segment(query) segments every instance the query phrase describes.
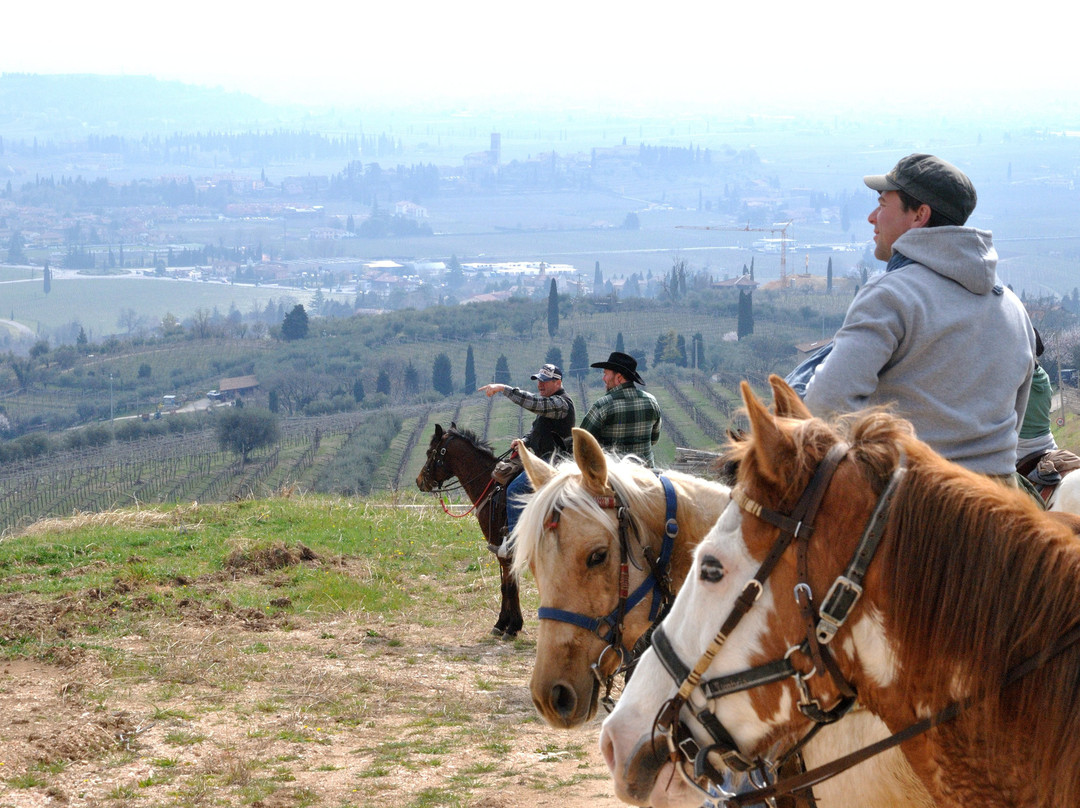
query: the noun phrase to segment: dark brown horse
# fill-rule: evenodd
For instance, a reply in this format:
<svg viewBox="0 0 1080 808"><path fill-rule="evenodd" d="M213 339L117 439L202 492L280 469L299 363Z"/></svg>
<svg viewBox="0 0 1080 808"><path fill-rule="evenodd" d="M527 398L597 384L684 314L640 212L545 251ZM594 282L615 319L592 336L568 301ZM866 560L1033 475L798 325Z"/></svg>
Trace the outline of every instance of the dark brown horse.
<svg viewBox="0 0 1080 808"><path fill-rule="evenodd" d="M506 526L506 512L505 491L492 480L491 473L498 461L490 446L469 430L457 428L453 422L447 431L437 424L427 452L427 459L416 480L419 489L428 492L437 491L446 481L456 478L473 505L471 511L475 514L483 534L489 544L499 545L501 529ZM491 633L506 639L514 638L523 626L517 577L511 571L513 557L499 557L500 571L501 605L498 619Z"/></svg>

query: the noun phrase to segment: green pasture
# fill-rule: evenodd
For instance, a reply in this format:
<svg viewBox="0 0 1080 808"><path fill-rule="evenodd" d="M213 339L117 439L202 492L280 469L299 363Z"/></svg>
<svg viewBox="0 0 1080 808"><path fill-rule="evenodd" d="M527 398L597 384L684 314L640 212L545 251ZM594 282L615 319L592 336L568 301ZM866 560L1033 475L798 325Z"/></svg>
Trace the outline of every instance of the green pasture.
<svg viewBox="0 0 1080 808"><path fill-rule="evenodd" d="M449 569L461 569L477 562L477 525L445 519L429 508L394 507L387 499L357 500L329 497L304 496L240 501L227 504L153 507L136 512L114 511L92 519L52 520L0 542L0 594L68 599L95 588L113 589L118 581L126 582L124 603L146 596L163 614L177 613L188 599L212 605L227 596L236 604L273 613L282 610L312 613L359 609L386 616L407 608L412 595L435 596L434 578ZM220 574L230 569L265 570L276 568L275 552L296 562L303 546L320 559L362 558L367 569L364 586L345 586L348 575L330 563L314 568L299 566L282 577L278 589L253 588L241 581L222 583ZM0 641L0 654L8 658L24 654L47 657L52 649L65 643L62 636L41 637L15 636L9 631ZM106 636L122 637L128 626L127 609L102 608L92 619ZM270 601L283 595L291 601L290 607L274 606ZM215 586L198 583L212 577Z"/></svg>
<svg viewBox="0 0 1080 808"><path fill-rule="evenodd" d="M182 321L201 309L208 312L216 310L225 316L233 305L244 314L255 308L263 309L270 298L279 303L288 300L309 305L314 292L308 290L260 287L209 282L196 282L144 277L135 275L101 277L53 278L49 294L44 293L40 269L34 269L36 281L0 283L0 317L14 320L37 332L54 329L76 322L82 325L91 341L122 331L118 323L122 310L132 309L145 318L149 327L157 326L165 314L170 313ZM10 268L0 279L7 280Z"/></svg>

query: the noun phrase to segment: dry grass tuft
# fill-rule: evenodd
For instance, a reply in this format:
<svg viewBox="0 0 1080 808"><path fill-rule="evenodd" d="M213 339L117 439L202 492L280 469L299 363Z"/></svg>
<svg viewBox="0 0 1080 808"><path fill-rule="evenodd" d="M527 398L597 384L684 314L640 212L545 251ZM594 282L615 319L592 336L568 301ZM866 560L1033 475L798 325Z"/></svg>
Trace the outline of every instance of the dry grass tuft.
<svg viewBox="0 0 1080 808"><path fill-rule="evenodd" d="M167 526L177 526L198 527L198 523L192 523L192 519L198 512L199 506L196 501L187 506L182 506L166 511L147 509L119 509L95 513L76 511L71 517L56 517L43 519L33 523L12 535L31 536L78 531L90 528L113 527L141 528Z"/></svg>

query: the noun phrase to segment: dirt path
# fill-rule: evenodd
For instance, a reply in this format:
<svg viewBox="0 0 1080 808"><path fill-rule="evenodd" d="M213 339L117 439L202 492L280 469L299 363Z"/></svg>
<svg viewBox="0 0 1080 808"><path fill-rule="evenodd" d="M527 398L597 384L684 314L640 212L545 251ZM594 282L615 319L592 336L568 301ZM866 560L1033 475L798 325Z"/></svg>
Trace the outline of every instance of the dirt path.
<svg viewBox="0 0 1080 808"><path fill-rule="evenodd" d="M455 636L436 637L423 625L375 623L361 615L318 620L292 617L275 624L257 612L192 610L181 620L158 618L149 602L126 639L99 647L91 633L76 638L66 659L0 662L0 806L175 806L246 805L276 808L295 806L434 806L606 808L617 806L596 744L598 721L575 733L552 730L537 719L526 688L535 648L528 637L510 644L485 636L492 615L482 614L461 624ZM0 602L0 625L40 623L41 631L71 632L78 623L79 603L49 604L13 597Z"/></svg>

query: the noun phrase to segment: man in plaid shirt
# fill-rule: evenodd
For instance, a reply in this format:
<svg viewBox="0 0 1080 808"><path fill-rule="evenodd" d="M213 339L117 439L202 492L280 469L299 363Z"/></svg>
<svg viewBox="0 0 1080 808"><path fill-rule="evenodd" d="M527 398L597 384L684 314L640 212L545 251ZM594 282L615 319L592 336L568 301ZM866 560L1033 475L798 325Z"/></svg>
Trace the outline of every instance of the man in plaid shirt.
<svg viewBox="0 0 1080 808"><path fill-rule="evenodd" d="M596 400L583 418L580 427L590 432L604 449L623 455L636 454L650 467L655 466L653 447L659 438L662 418L657 399L649 393L638 389L635 384L645 385L637 371L637 360L625 353L613 351L606 362L593 363L591 367L604 369L603 379L608 392Z"/></svg>
<svg viewBox="0 0 1080 808"><path fill-rule="evenodd" d="M536 414L530 430L522 439L530 451L550 462L556 451L568 450L576 415L573 402L562 386L562 371L558 366L549 363L544 365L531 378L537 382L538 395L509 385L495 383L482 386L478 389L490 397L500 392L518 406ZM522 497L532 491L527 474L521 471L506 487L507 505L507 534L513 531L524 505ZM504 538L499 545L490 544L489 548L504 558L508 548Z"/></svg>

